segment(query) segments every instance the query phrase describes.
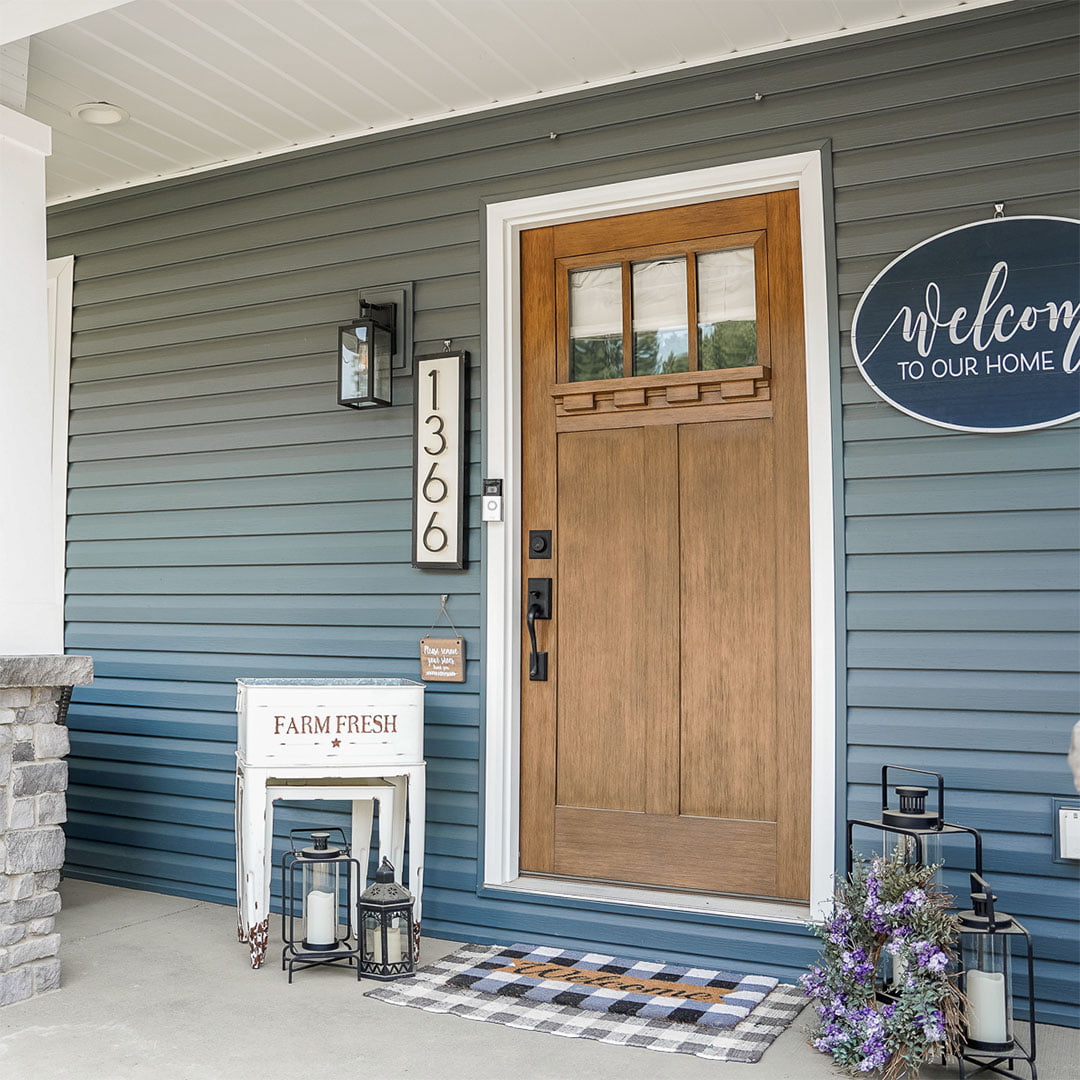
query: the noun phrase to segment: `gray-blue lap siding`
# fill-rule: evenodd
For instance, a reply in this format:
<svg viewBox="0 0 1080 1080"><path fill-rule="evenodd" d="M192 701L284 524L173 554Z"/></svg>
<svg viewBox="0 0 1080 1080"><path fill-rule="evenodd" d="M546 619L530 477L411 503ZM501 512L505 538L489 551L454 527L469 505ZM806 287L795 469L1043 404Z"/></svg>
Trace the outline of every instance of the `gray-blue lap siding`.
<svg viewBox="0 0 1080 1080"><path fill-rule="evenodd" d="M468 646L467 682L428 689L425 750L430 764L425 929L436 936L483 941L544 940L796 976L815 954L815 940L799 927L541 899L497 900L477 893L480 846L482 592L478 490L481 467L481 210L483 202L825 146L830 160L843 447L837 465L843 568L840 737L846 814L871 815L883 760L944 772L950 819L985 830L986 864L1003 906L1023 919L1035 935L1041 1019L1078 1023L1078 867L1052 861L1051 797L1074 794L1064 754L1078 707L1078 425L1003 437L945 432L902 415L876 398L854 369L846 334L860 292L898 252L938 232L993 213L1077 215L1076 19L1073 3L1016 3L905 30L777 53L526 107L511 108L54 208L49 217L51 255L76 254L71 413L67 649L94 656L96 681L73 701L68 873L98 881L232 902L235 677L418 676L417 641L435 619L443 592ZM415 282L417 352L430 351L448 337L471 353L470 570L460 574L410 568L411 382L397 379L394 408L361 416L336 406L333 358L337 325L355 317L357 289L406 280ZM278 839L312 815L292 805L278 814Z"/></svg>

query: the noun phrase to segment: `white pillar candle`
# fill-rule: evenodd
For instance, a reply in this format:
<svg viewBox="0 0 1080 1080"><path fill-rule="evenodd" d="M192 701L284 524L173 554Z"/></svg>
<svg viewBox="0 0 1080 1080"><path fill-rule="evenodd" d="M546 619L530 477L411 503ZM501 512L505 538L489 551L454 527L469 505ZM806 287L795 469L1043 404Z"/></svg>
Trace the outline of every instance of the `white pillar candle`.
<svg viewBox="0 0 1080 1080"><path fill-rule="evenodd" d="M331 893L313 889L306 895L306 942L312 945L333 945L336 940L336 897Z"/></svg>
<svg viewBox="0 0 1080 1080"><path fill-rule="evenodd" d="M376 929L373 934L374 940L374 963L400 963L402 958L401 929L391 927L386 930L387 951L386 960L383 959L382 944L382 938L380 930Z"/></svg>
<svg viewBox="0 0 1080 1080"><path fill-rule="evenodd" d="M1005 974L971 969L967 972L965 993L967 998L966 1015L969 1039L980 1043L1003 1044L1007 1041L1005 989Z"/></svg>

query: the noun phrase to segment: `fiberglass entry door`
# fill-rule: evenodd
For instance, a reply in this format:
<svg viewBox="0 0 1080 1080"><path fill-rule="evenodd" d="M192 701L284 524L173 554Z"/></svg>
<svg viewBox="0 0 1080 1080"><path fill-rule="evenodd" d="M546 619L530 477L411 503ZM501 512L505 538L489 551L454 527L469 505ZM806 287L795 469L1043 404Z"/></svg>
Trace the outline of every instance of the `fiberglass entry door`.
<svg viewBox="0 0 1080 1080"><path fill-rule="evenodd" d="M551 618L536 621L537 650L547 652L546 680L530 679L530 636L522 629L520 866L523 872L782 898L808 897L810 761L808 519L801 269L796 192L777 193L537 229L522 234L522 579L551 579ZM550 558L537 558L529 548L529 530L551 530Z"/></svg>

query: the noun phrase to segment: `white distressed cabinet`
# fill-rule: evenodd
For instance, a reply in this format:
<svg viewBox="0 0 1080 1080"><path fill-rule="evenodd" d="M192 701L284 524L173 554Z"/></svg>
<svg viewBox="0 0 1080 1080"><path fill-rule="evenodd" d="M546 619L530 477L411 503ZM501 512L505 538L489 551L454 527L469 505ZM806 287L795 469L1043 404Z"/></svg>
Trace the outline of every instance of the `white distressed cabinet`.
<svg viewBox="0 0 1080 1080"><path fill-rule="evenodd" d="M423 880L426 767L423 757L424 684L402 679L242 679L237 680L238 747L236 781L237 903L239 939L249 945L252 968L264 962L268 939L274 800L311 801L333 799L352 802L352 845L354 855L366 868L374 802L379 802L379 853L390 858L400 879L408 823L410 860L409 887L414 896L417 933L413 955L418 955ZM354 882L354 898L367 883Z"/></svg>

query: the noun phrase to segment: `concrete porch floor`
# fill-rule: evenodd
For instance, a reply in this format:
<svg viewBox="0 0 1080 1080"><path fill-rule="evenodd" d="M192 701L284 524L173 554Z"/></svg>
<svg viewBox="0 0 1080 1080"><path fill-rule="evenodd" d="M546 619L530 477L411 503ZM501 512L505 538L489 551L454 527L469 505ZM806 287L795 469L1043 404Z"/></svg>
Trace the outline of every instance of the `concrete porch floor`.
<svg viewBox="0 0 1080 1080"><path fill-rule="evenodd" d="M62 886L64 909L58 920L64 977L60 990L0 1009L0 1076L5 1080L287 1080L312 1076L433 1080L608 1080L696 1080L806 1080L840 1076L826 1057L807 1047L803 1030L810 1018L805 1011L755 1065L720 1062L525 1031L384 1004L363 996L370 986L341 971L317 969L298 973L291 987L275 962L256 972L248 967L245 947L236 942L234 909L225 906L67 879ZM1038 1065L1042 1080L1070 1080L1080 1076L1080 1032L1041 1026ZM455 943L424 938L423 963L453 950ZM957 1076L956 1070L924 1069L925 1080Z"/></svg>

